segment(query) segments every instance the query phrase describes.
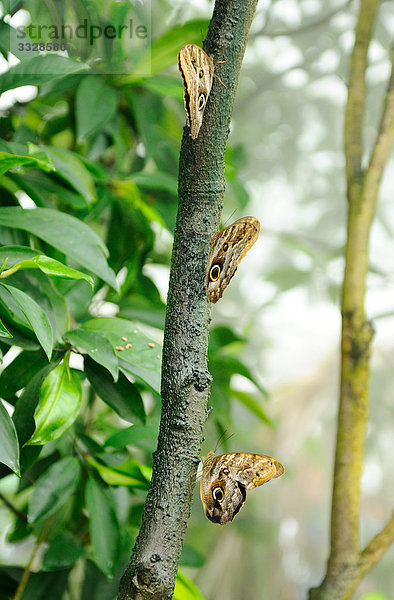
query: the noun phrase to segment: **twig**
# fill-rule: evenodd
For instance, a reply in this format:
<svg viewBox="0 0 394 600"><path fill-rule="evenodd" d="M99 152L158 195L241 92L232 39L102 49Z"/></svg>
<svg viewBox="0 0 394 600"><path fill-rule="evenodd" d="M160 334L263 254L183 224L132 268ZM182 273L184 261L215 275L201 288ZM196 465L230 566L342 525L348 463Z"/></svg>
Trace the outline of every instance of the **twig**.
<svg viewBox="0 0 394 600"><path fill-rule="evenodd" d="M355 42L350 64L349 89L345 115L345 152L347 181L351 184L349 192L352 193L354 179L359 179L361 175L361 168L363 133L363 118L365 98L365 78L368 50L377 11L379 4L379 0L362 0L355 35ZM355 193L360 188L356 187Z"/></svg>
<svg viewBox="0 0 394 600"><path fill-rule="evenodd" d="M15 507L7 500L1 492L0 494L0 500L23 522L27 523L27 515Z"/></svg>
<svg viewBox="0 0 394 600"><path fill-rule="evenodd" d="M363 189L364 189L364 197L367 199L371 197L377 199L379 187L383 171L389 157L392 146L394 134L394 48L392 48L391 54L392 68L385 100L380 126L365 177Z"/></svg>
<svg viewBox="0 0 394 600"><path fill-rule="evenodd" d="M13 600L19 600L21 599L31 573L31 567L41 545L45 539L47 535L52 519L50 516L46 521L39 537L36 541L34 548L29 561L24 571L15 594Z"/></svg>
<svg viewBox="0 0 394 600"><path fill-rule="evenodd" d="M361 554L360 572L361 576L360 579L377 564L384 554L394 542L394 512L381 531L370 541Z"/></svg>

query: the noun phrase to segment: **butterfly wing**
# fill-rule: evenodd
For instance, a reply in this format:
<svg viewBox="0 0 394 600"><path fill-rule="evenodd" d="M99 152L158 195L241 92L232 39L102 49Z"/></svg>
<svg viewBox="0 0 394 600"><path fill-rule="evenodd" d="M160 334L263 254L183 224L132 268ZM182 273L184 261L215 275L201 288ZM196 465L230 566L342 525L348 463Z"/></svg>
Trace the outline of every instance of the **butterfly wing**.
<svg viewBox="0 0 394 600"><path fill-rule="evenodd" d="M232 520L242 507L246 498L246 490L244 486L239 484L222 469L221 458L224 455L215 456L213 452L210 452L203 464L203 471L200 483L200 495L205 514L213 523L224 524Z"/></svg>
<svg viewBox="0 0 394 600"><path fill-rule="evenodd" d="M203 115L210 91L211 91L213 78L214 66L212 58L205 53L200 47L194 44L187 44L178 52L178 65L184 81L184 102L188 123L190 127L190 134L193 139L197 138L202 123Z"/></svg>
<svg viewBox="0 0 394 600"><path fill-rule="evenodd" d="M216 232L210 241L210 249L207 263L206 276L206 290L207 296L210 302L215 303L222 297L224 291L229 284L237 269L240 262L256 241L260 230L260 222L255 218L250 216L241 218L228 227L220 231Z"/></svg>
<svg viewBox="0 0 394 600"><path fill-rule="evenodd" d="M272 479L279 477L284 473L284 469L280 462L271 456L261 454L241 452L239 453L230 453L223 455L228 465L232 477L242 485L244 485L246 490L250 490L262 485Z"/></svg>
<svg viewBox="0 0 394 600"><path fill-rule="evenodd" d="M228 453L216 456L211 451L203 464L203 471L200 486L200 494L205 514L214 523L224 524L233 520L242 507L246 499L246 492L265 483L271 479L278 477L284 473L283 467L277 460L270 456L252 453Z"/></svg>

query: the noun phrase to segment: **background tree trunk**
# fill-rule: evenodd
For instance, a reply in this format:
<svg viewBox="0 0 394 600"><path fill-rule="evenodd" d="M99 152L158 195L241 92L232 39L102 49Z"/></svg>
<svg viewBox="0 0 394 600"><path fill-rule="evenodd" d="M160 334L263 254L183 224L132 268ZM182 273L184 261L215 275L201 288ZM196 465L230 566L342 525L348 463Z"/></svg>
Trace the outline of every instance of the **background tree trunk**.
<svg viewBox="0 0 394 600"><path fill-rule="evenodd" d="M257 0L217 0L204 48L214 59L216 75L200 131L197 140L191 140L188 127L184 131L180 158L179 179L179 205L174 240L164 340L162 375L162 415L157 449L154 455L153 475L144 510L141 528L128 566L120 585L119 600L164 600L172 597L177 568L187 523L195 481L196 460L193 455L199 455L209 396L210 376L207 368L208 329L210 318L210 308L205 294L204 279L209 237L219 226L224 188L224 157L233 102L243 56Z"/></svg>
<svg viewBox="0 0 394 600"><path fill-rule="evenodd" d="M341 379L331 517L331 547L326 576L320 586L310 590L310 600L345 600L351 597L362 578L378 561L394 540L394 517L391 517L381 532L362 551L360 547L360 514L362 462L369 407L370 347L373 334L372 324L365 317L364 303L368 262L369 235L376 207L382 174L390 153L394 130L394 91L392 70L385 101L379 132L367 167L363 168L362 159L365 154L363 143L363 125L366 90L365 78L368 50L379 5L379 0L362 0L356 30L355 43L351 59L348 97L345 122L345 148L348 208L348 221L345 268L343 287L342 306Z"/></svg>

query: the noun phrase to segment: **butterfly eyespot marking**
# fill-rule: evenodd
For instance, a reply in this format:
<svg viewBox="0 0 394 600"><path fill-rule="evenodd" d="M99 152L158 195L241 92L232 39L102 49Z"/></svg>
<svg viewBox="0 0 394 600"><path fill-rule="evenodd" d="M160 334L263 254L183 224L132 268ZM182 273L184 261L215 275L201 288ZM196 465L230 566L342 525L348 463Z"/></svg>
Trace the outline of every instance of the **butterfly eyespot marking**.
<svg viewBox="0 0 394 600"><path fill-rule="evenodd" d="M213 489L212 495L215 501L222 502L224 498L224 494L222 489L221 487L217 487Z"/></svg>
<svg viewBox="0 0 394 600"><path fill-rule="evenodd" d="M211 268L210 273L210 280L213 281L217 281L219 278L221 271L220 267L217 265L215 265Z"/></svg>
<svg viewBox="0 0 394 600"><path fill-rule="evenodd" d="M204 77L204 71L205 70L201 69L199 71L199 77L200 79Z"/></svg>
<svg viewBox="0 0 394 600"><path fill-rule="evenodd" d="M229 470L226 466L224 469L223 467L222 473L226 475L230 474L229 473Z"/></svg>
<svg viewBox="0 0 394 600"><path fill-rule="evenodd" d="M223 293L229 284L237 269L241 260L257 240L260 229L260 224L256 218L252 217L244 217L222 230L217 230L211 238L206 270L205 275L205 284L207 297L210 302L215 303L222 297ZM218 273L216 269L213 271L214 265L218 265L220 269L220 274L217 278Z"/></svg>
<svg viewBox="0 0 394 600"><path fill-rule="evenodd" d="M204 108L206 101L205 95L204 94L200 94L198 101L198 110L202 110Z"/></svg>

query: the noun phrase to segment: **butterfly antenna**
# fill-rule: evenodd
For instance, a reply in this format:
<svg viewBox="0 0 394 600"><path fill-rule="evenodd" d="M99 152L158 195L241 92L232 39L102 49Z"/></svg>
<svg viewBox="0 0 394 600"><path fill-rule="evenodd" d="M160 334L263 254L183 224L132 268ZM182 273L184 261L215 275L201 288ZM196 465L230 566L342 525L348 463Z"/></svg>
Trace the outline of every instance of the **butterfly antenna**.
<svg viewBox="0 0 394 600"><path fill-rule="evenodd" d="M201 478L201 471L199 475L198 472L199 474L199 470L197 470L192 473L192 477L196 479L196 481L199 481Z"/></svg>
<svg viewBox="0 0 394 600"><path fill-rule="evenodd" d="M224 441L226 441L226 442L233 437L234 437L235 433L233 433L227 437Z"/></svg>
<svg viewBox="0 0 394 600"><path fill-rule="evenodd" d="M217 441L214 451L215 455L216 453L216 452L218 448L220 442L224 436L226 434L227 430L224 430Z"/></svg>
<svg viewBox="0 0 394 600"><path fill-rule="evenodd" d="M238 208L235 208L231 214L226 220L224 224L225 227L226 225L233 216L238 210Z"/></svg>
<svg viewBox="0 0 394 600"><path fill-rule="evenodd" d="M202 457L201 456L196 454L192 454L188 453L187 455L188 457L197 458L200 460L198 461L202 461Z"/></svg>
<svg viewBox="0 0 394 600"><path fill-rule="evenodd" d="M217 450L221 441L226 442L230 439L236 434L234 433L230 434L229 436L225 437L225 434L228 432L225 429L219 438L216 444L215 451L214 451L216 455L216 450Z"/></svg>

